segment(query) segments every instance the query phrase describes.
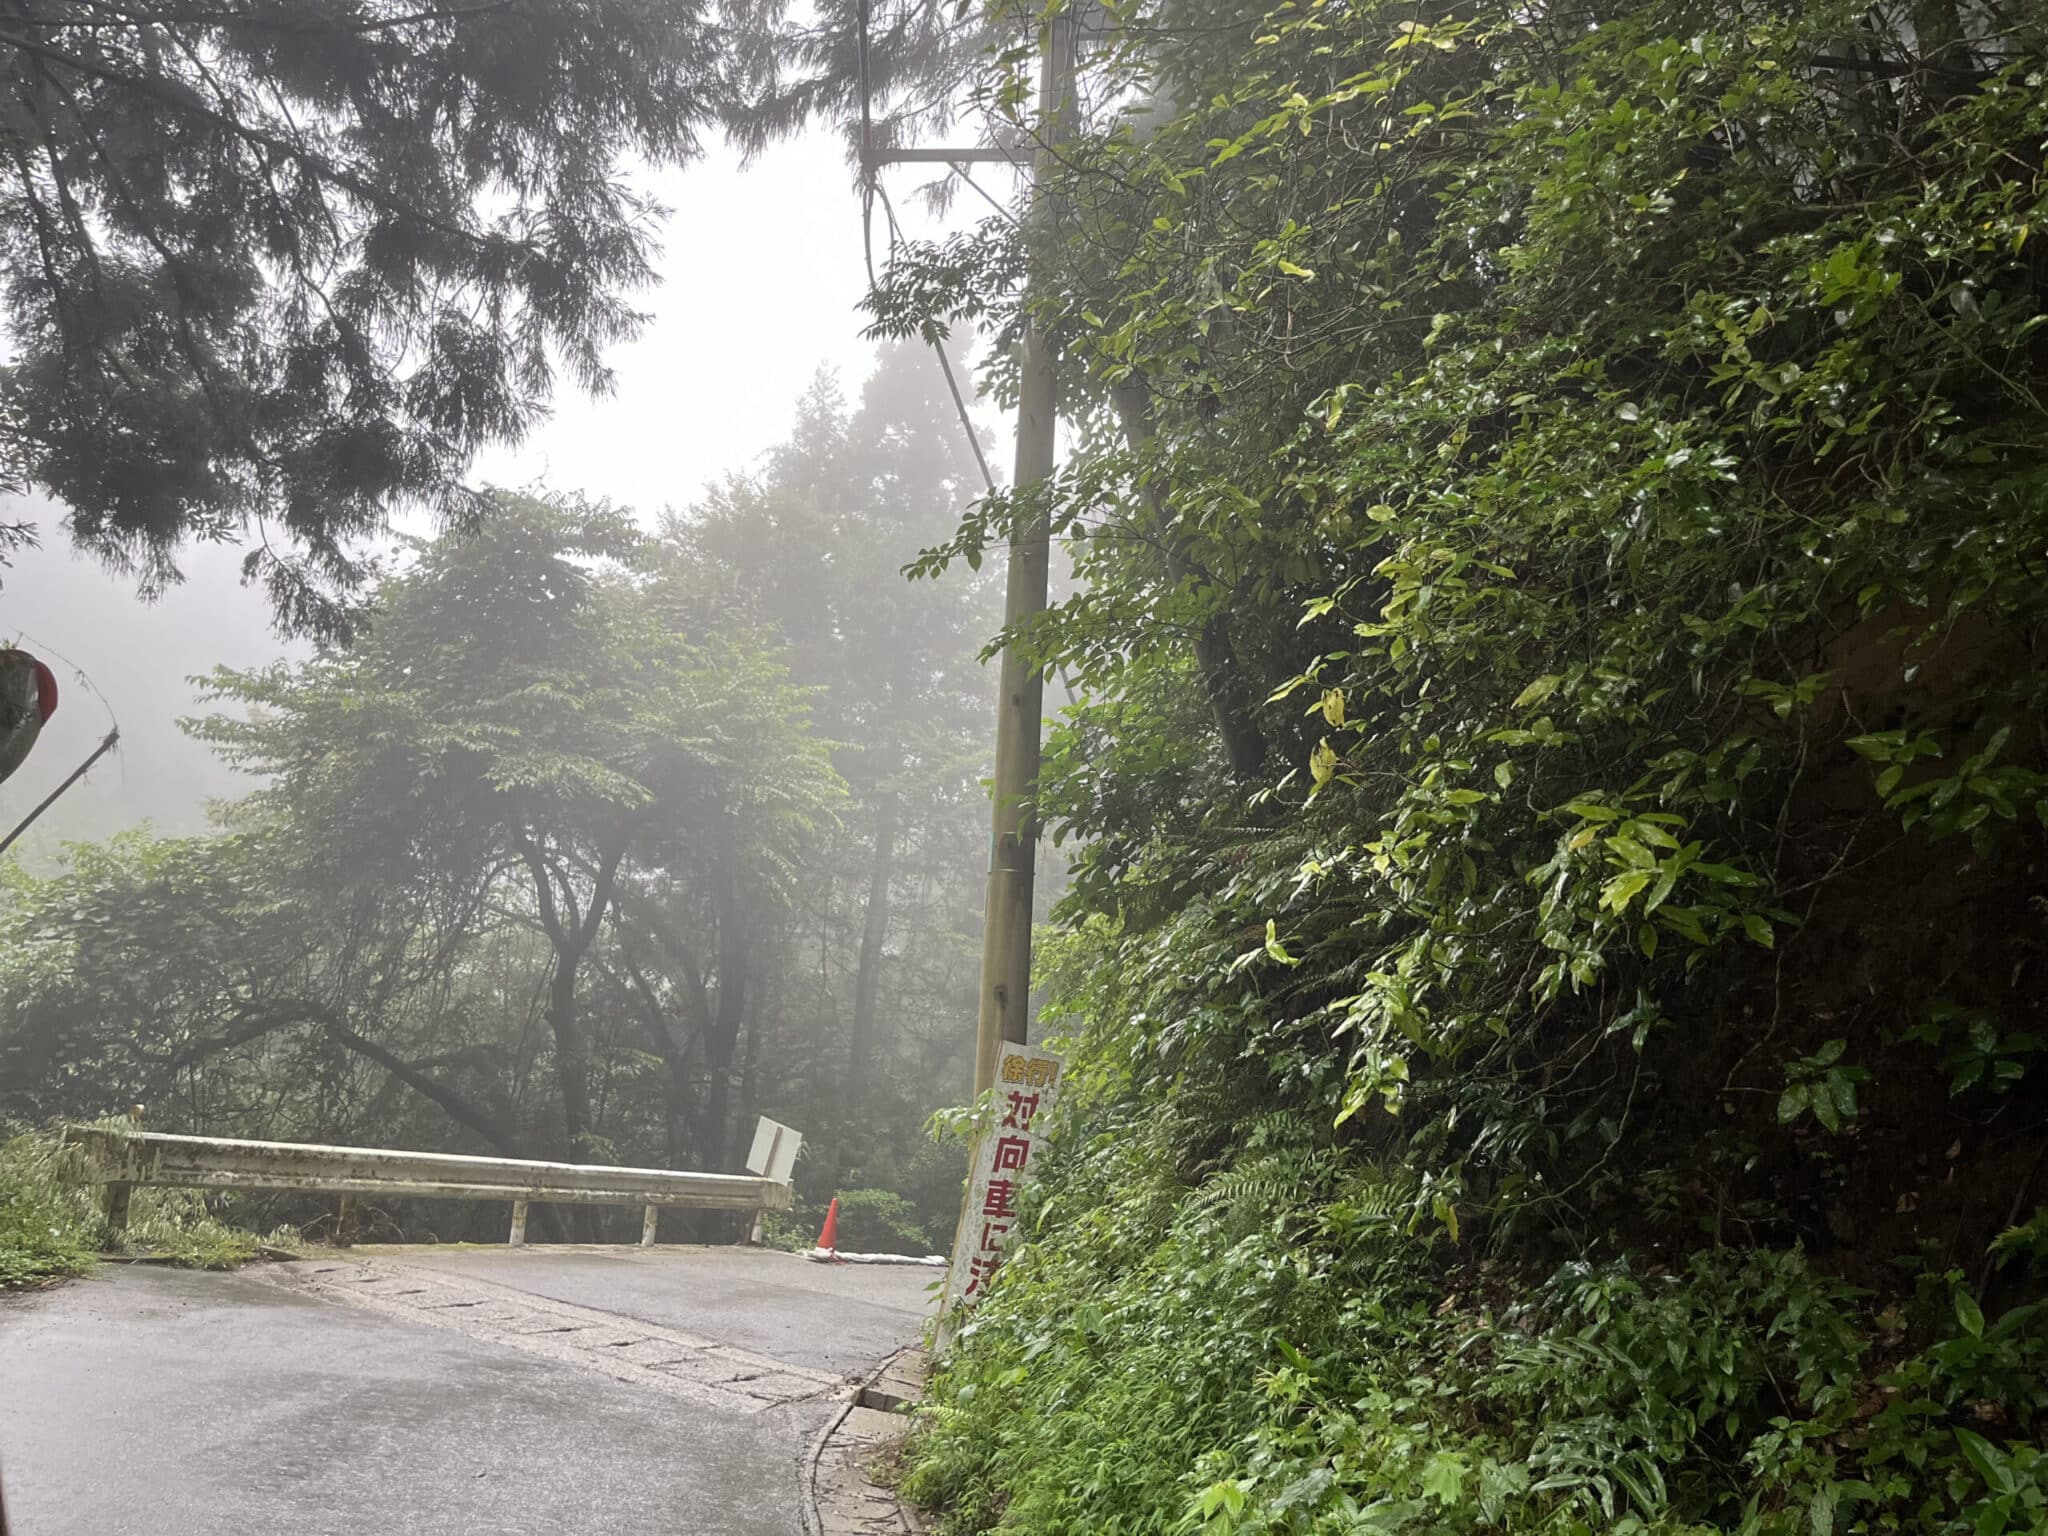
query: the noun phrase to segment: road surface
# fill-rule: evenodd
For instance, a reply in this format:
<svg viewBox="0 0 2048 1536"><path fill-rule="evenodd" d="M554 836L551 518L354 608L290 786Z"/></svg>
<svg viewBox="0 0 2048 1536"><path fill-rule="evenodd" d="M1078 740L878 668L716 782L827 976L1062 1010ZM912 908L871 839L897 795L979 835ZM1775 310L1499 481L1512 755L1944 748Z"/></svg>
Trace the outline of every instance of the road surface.
<svg viewBox="0 0 2048 1536"><path fill-rule="evenodd" d="M123 1530L182 1536L290 1530L294 1535L633 1536L792 1536L801 1531L797 1470L806 1450L858 1377L916 1336L932 1303L930 1269L814 1266L793 1255L733 1248L533 1248L523 1250L368 1248L222 1275L111 1265L84 1281L0 1304L0 1468L12 1536L103 1536Z"/></svg>

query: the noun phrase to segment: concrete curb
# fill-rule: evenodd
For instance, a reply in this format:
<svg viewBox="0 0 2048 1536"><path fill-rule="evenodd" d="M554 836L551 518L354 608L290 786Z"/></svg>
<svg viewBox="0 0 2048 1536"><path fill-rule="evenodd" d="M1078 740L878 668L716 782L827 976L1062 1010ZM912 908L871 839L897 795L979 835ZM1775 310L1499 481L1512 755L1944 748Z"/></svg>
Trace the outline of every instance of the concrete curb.
<svg viewBox="0 0 2048 1536"><path fill-rule="evenodd" d="M907 1345L876 1369L818 1435L804 1461L799 1498L807 1536L924 1536L925 1529L917 1514L890 1489L874 1482L866 1473L874 1453L908 1431L908 1423L898 1410L915 1402L921 1390L926 1363L922 1348Z"/></svg>

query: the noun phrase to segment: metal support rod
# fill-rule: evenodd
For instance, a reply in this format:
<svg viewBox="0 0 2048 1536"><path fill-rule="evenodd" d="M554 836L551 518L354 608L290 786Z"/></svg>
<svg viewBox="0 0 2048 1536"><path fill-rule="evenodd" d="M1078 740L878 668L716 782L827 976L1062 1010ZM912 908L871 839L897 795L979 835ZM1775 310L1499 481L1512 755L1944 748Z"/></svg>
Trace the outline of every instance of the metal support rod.
<svg viewBox="0 0 2048 1536"><path fill-rule="evenodd" d="M528 1202L522 1200L513 1202L510 1231L508 1238L508 1246L513 1247L524 1246L526 1242L526 1231L528 1211Z"/></svg>
<svg viewBox="0 0 2048 1536"><path fill-rule="evenodd" d="M1037 833L1036 792L1041 756L1043 675L1011 639L1001 653L990 850L977 1027L975 1089L977 1096L991 1088L1001 1043L1027 1041ZM1054 341L1028 322L1022 340L1013 497L1028 497L1055 472L1058 361ZM1043 216L1052 154L1066 110L1073 59L1071 29L1056 18L1042 28L1039 91L1040 144L1031 164L1033 210ZM1013 633L1047 607L1050 550L1047 521L1042 509L1012 524L1006 580L1005 627Z"/></svg>
<svg viewBox="0 0 2048 1536"><path fill-rule="evenodd" d="M657 1243L659 1206L654 1204L648 1204L644 1208L642 1232L640 1240L641 1246L653 1246Z"/></svg>
<svg viewBox="0 0 2048 1536"><path fill-rule="evenodd" d="M110 730L95 750L0 841L0 854L4 852L18 840L28 828L119 742L119 727Z"/></svg>

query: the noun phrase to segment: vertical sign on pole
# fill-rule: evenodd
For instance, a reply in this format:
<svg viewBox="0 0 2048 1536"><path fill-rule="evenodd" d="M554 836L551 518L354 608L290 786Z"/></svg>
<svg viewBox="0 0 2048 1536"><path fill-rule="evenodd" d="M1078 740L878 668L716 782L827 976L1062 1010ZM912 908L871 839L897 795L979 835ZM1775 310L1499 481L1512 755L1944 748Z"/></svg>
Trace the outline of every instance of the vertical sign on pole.
<svg viewBox="0 0 2048 1536"><path fill-rule="evenodd" d="M942 1339L964 1309L979 1300L1000 1266L1015 1219L1018 1196L1035 1163L1064 1072L1059 1056L1019 1044L1003 1043L998 1054L991 1121L978 1135L960 1223L957 1230L941 1312Z"/></svg>

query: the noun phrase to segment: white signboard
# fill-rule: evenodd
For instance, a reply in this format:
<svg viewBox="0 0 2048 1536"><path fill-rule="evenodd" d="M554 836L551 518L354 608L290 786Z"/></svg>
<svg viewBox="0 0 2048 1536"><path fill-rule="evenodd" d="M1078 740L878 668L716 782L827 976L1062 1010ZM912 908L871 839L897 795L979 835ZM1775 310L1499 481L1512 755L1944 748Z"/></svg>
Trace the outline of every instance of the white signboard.
<svg viewBox="0 0 2048 1536"><path fill-rule="evenodd" d="M1059 1057L1031 1047L1005 1043L998 1058L991 1120L977 1140L961 1219L956 1234L942 1311L951 1313L978 1301L1003 1261L1003 1252L1014 1222L1018 1196L1033 1167L1059 1088L1063 1067Z"/></svg>
<svg viewBox="0 0 2048 1536"><path fill-rule="evenodd" d="M800 1132L762 1116L758 1121L753 1143L746 1164L748 1171L782 1183L790 1182L803 1139Z"/></svg>

